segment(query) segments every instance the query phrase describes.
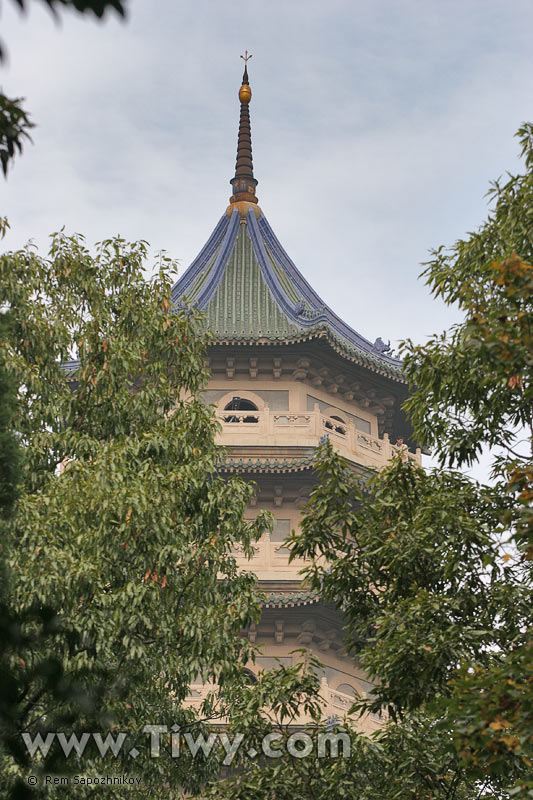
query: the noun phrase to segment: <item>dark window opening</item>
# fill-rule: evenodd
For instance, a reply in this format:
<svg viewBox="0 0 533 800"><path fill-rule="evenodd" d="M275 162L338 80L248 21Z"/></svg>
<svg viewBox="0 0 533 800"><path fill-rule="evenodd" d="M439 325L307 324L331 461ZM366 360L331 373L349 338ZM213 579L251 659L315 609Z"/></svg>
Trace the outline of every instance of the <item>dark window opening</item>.
<svg viewBox="0 0 533 800"><path fill-rule="evenodd" d="M241 412L246 411L258 411L257 406L249 400L239 397L233 397L231 401L225 406L224 411L237 411ZM245 416L241 414L237 415L228 414L223 416L224 422L235 423L241 422L248 423L257 423L260 418L256 415L247 415Z"/></svg>
<svg viewBox="0 0 533 800"><path fill-rule="evenodd" d="M332 415L325 423L325 427L330 430L334 431L339 434L344 435L346 434L346 429L344 420L338 416ZM335 424L336 422L341 423L340 425Z"/></svg>
<svg viewBox="0 0 533 800"><path fill-rule="evenodd" d="M257 682L257 678L256 677L252 671L246 668L244 670L244 682L249 685L253 684Z"/></svg>

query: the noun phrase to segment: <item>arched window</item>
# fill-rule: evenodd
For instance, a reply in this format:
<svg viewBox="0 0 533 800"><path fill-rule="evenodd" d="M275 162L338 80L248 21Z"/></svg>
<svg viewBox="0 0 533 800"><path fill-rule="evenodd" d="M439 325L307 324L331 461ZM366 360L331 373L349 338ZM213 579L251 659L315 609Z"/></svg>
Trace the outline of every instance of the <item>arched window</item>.
<svg viewBox="0 0 533 800"><path fill-rule="evenodd" d="M249 411L258 411L257 406L251 401L237 396L232 398L230 402L225 406L224 411L236 411L240 412ZM248 423L257 423L259 419L258 415L228 414L224 414L224 422L235 423L241 422Z"/></svg>
<svg viewBox="0 0 533 800"><path fill-rule="evenodd" d="M339 434L344 435L346 434L346 424L344 420L340 417L336 415L332 415L330 418L325 421L325 427L329 430L334 431Z"/></svg>
<svg viewBox="0 0 533 800"><path fill-rule="evenodd" d="M357 693L355 689L350 685L346 683L342 683L337 687L336 691L340 692L349 696L355 699L357 697Z"/></svg>

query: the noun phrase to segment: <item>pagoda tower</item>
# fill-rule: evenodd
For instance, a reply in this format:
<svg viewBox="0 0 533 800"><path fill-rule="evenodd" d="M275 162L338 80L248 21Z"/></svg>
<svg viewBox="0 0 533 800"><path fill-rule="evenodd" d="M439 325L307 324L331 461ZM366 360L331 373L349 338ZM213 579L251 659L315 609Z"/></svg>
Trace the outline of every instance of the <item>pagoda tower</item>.
<svg viewBox="0 0 533 800"><path fill-rule="evenodd" d="M326 434L334 446L362 476L385 465L399 447L419 463L421 451L411 452L412 430L400 406L409 393L400 363L379 338L373 344L340 319L313 290L282 247L258 203L253 166L250 115L251 91L246 64L239 95L240 109L236 166L230 203L200 253L172 290L175 307L195 305L203 311L214 337L208 348L207 360L210 376L204 400L214 405L222 428L219 441L229 452L220 470L255 481L258 490L247 512L251 519L263 508L272 511L276 520L275 528L258 542L251 560L236 552L241 568L254 571L267 598L260 623L246 634L263 649L251 671L275 668L279 662L289 664L302 656L291 653L303 647L313 652L324 665L320 683L325 717L342 718L358 694L366 696L373 690L356 660L344 651L342 618L337 610L301 587L303 560L289 562L285 538L300 525L301 509L314 485L313 461L320 439ZM209 687L192 685L189 703L200 703ZM380 724L377 718L368 717L359 723L369 732Z"/></svg>

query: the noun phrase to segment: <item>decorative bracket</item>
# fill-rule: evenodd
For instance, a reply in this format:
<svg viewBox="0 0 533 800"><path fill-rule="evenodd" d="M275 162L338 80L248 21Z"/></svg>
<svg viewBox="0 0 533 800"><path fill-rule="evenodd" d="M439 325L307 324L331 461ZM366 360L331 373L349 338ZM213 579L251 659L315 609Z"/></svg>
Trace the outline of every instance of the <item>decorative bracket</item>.
<svg viewBox="0 0 533 800"><path fill-rule="evenodd" d="M235 372L235 362L233 358L226 358L226 377L229 379L233 379Z"/></svg>

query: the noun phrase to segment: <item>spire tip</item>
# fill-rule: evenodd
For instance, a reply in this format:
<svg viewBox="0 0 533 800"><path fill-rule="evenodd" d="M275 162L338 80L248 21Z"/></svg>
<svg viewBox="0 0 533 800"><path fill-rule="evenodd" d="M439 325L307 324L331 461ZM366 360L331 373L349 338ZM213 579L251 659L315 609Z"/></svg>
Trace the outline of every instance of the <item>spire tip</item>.
<svg viewBox="0 0 533 800"><path fill-rule="evenodd" d="M239 91L239 99L241 102L248 103L250 102L252 95L251 90L249 86L249 81L247 69L247 62L253 57L252 54L248 54L248 50L245 50L245 55L239 56L244 60L245 64L243 76L242 81L242 85Z"/></svg>
<svg viewBox="0 0 533 800"><path fill-rule="evenodd" d="M247 64L252 56L246 49L245 54L241 56L245 63L242 85L239 90L239 98L241 105L235 177L230 181L233 187L233 193L229 203L257 203L255 192L257 181L254 177L253 170L251 133L249 111L249 105L252 95L248 79Z"/></svg>

